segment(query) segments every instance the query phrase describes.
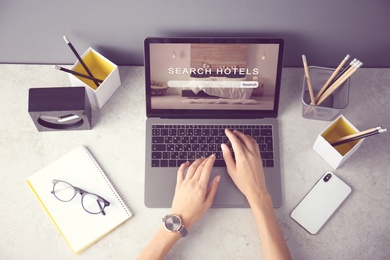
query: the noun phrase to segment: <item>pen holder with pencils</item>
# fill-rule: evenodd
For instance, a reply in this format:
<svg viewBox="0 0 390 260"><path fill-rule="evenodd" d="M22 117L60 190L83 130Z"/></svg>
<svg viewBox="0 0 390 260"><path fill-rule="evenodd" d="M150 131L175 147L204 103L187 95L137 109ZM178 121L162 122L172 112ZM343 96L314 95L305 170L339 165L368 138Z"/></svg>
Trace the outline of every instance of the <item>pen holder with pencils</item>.
<svg viewBox="0 0 390 260"><path fill-rule="evenodd" d="M72 86L85 86L91 103L95 107L102 108L107 101L114 93L118 89L121 84L119 73L118 66L113 63L92 48L88 48L88 50L81 56L83 61L87 66L92 74L94 78L101 80L99 81L93 80L75 75L69 74L70 79ZM70 70L83 74L87 74L87 72L78 60L73 66Z"/></svg>
<svg viewBox="0 0 390 260"><path fill-rule="evenodd" d="M359 132L359 130L354 126L341 114L337 119L332 122L325 130L321 132L314 143L313 148L323 159L335 169L336 169L358 149L362 143L364 139L355 140L341 145L335 146L330 145L340 138L345 136Z"/></svg>
<svg viewBox="0 0 390 260"><path fill-rule="evenodd" d="M330 121L340 114L342 110L348 106L349 99L350 77L336 90L319 105L310 105L311 101L307 82L304 75L303 83L302 98L302 114L303 118L312 119ZM314 96L320 91L324 84L331 75L335 69L315 66L309 66L308 68L310 75Z"/></svg>

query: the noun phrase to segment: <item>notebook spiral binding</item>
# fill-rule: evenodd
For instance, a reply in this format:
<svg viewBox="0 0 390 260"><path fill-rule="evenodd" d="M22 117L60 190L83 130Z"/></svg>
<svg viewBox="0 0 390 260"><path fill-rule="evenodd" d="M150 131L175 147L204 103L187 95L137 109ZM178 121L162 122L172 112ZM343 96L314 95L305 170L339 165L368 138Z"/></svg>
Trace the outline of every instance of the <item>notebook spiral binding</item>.
<svg viewBox="0 0 390 260"><path fill-rule="evenodd" d="M99 164L94 157L87 147L83 146L83 147L91 159L94 163L97 168L104 178L107 184L113 192L118 201L121 205L124 210L126 211L129 216L133 216L134 213L128 205L128 204L121 194L120 194L118 190L108 176L102 169Z"/></svg>

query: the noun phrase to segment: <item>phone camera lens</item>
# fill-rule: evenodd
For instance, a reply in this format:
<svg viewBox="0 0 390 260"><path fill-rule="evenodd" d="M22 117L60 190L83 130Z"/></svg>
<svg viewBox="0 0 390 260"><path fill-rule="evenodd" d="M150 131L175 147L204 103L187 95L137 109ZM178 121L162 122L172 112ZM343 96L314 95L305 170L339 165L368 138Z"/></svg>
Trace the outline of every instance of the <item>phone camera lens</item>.
<svg viewBox="0 0 390 260"><path fill-rule="evenodd" d="M329 181L329 179L330 179L332 175L329 173L328 174L327 173L323 179L325 182Z"/></svg>

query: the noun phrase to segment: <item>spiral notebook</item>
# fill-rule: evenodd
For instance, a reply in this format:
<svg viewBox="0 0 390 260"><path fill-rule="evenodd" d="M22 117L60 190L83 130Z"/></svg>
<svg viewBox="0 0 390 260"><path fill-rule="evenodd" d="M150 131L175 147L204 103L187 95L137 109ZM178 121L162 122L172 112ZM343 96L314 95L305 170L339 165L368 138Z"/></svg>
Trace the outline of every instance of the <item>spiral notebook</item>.
<svg viewBox="0 0 390 260"><path fill-rule="evenodd" d="M85 146L79 146L62 157L28 178L27 182L47 212L74 253L77 254L81 252L117 227L131 217L133 213L102 169L89 151ZM89 213L82 207L82 196L77 193L73 199L67 202L60 201L52 193L54 179L65 181L76 187L86 191L100 196L109 202L110 204L104 208L104 213L94 214Z"/></svg>

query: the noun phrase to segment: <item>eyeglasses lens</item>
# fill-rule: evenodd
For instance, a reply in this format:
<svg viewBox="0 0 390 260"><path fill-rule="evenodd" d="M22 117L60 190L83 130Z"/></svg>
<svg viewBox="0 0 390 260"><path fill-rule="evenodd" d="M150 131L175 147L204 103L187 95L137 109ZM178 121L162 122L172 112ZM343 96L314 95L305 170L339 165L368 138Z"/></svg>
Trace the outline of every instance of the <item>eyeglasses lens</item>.
<svg viewBox="0 0 390 260"><path fill-rule="evenodd" d="M60 181L56 183L54 187L54 194L57 198L58 199L62 201L67 202L73 199L76 193L75 189L69 184L65 182Z"/></svg>
<svg viewBox="0 0 390 260"><path fill-rule="evenodd" d="M93 194L85 194L82 198L82 204L85 210L93 214L97 214L102 212L104 208L104 201L103 201L97 196Z"/></svg>

